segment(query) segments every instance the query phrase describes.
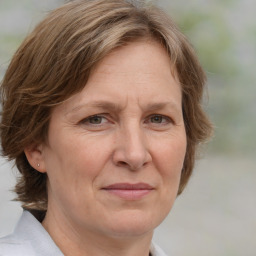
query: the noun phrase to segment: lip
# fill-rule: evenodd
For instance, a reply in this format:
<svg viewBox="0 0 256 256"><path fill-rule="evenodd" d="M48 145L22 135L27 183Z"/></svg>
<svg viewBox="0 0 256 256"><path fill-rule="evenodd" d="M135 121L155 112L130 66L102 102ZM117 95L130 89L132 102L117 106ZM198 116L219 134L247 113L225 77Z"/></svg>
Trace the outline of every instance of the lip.
<svg viewBox="0 0 256 256"><path fill-rule="evenodd" d="M137 183L133 184L129 183L115 183L103 188L103 190L111 194L126 200L138 200L143 198L152 192L154 189L152 186L146 183Z"/></svg>

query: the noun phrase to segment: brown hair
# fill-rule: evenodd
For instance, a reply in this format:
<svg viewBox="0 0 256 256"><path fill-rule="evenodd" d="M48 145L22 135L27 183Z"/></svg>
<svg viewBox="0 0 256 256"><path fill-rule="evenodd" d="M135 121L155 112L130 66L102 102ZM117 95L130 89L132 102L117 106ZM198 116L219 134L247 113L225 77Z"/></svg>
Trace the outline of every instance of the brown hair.
<svg viewBox="0 0 256 256"><path fill-rule="evenodd" d="M21 174L16 186L17 199L23 203L23 207L30 209L47 209L47 201L46 174L40 173L30 166L24 153L24 149L34 143L45 142L47 138L47 132L52 109L74 94L82 90L92 70L98 62L114 49L130 42L145 38L150 38L159 42L165 47L178 76L182 88L183 100L183 112L187 138L187 149L178 194L182 192L193 170L197 145L204 141L210 136L211 126L202 109L201 104L205 79L205 75L192 48L184 36L169 17L158 7L138 1L112 0L79 0L72 1L53 11L28 35L15 54L4 77L1 87L1 95L3 107L2 114L1 132L2 154L10 160L14 160Z"/></svg>

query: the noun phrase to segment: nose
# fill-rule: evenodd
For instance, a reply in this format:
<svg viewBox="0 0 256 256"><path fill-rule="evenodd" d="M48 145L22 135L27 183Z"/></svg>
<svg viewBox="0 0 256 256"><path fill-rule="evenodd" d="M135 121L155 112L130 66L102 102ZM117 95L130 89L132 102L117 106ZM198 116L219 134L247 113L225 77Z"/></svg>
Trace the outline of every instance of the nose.
<svg viewBox="0 0 256 256"><path fill-rule="evenodd" d="M148 164L152 159L150 152L148 148L146 136L142 130L138 125L134 125L129 128L127 127L121 131L117 137L117 143L114 152L113 156L113 160L115 165L127 168L131 170L138 170Z"/></svg>

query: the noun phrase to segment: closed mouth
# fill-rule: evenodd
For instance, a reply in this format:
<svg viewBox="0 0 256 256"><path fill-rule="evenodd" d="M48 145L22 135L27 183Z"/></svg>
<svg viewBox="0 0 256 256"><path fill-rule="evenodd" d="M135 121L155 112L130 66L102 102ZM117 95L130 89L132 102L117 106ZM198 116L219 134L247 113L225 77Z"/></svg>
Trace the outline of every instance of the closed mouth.
<svg viewBox="0 0 256 256"><path fill-rule="evenodd" d="M129 183L116 183L105 187L102 189L114 195L126 200L137 200L141 199L150 193L150 192L155 189L150 185L146 183L137 183L133 184Z"/></svg>
<svg viewBox="0 0 256 256"><path fill-rule="evenodd" d="M117 184L112 184L108 186L103 188L104 189L110 190L111 189L128 190L152 190L153 188L152 186L146 183L137 183L133 184L129 183L115 183Z"/></svg>

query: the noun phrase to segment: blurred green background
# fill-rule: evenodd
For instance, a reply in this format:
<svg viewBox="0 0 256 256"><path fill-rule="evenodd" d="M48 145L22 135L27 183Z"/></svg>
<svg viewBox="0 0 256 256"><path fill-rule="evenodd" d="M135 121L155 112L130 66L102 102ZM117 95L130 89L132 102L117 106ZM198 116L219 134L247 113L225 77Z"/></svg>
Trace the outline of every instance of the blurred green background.
<svg viewBox="0 0 256 256"><path fill-rule="evenodd" d="M156 232L155 239L170 255L181 256L219 255L224 256L256 256L256 174L255 170L256 162L256 141L255 137L256 125L256 22L256 0L165 0L154 1L164 8L178 24L195 48L208 77L208 93L205 98L205 108L210 116L215 128L215 134L208 146L204 150L204 159L197 163L194 174L187 188L177 201L172 212ZM64 2L63 0L0 0L0 79L2 78L12 55L26 35L47 12ZM2 158L0 172L0 236L10 232L21 211L19 205L9 202L13 195L7 191L15 184L14 175L10 176L10 167Z"/></svg>
<svg viewBox="0 0 256 256"><path fill-rule="evenodd" d="M255 15L256 7L256 2L248 0L209 0L205 1L170 1L169 6L171 14L184 32L190 39L197 51L208 77L208 84L210 99L208 109L210 115L215 126L215 137L210 145L211 152L219 154L235 154L239 156L247 154L256 156L256 141L255 137L256 125L256 85L255 87L256 75L255 69L256 61L256 19Z"/></svg>

